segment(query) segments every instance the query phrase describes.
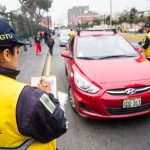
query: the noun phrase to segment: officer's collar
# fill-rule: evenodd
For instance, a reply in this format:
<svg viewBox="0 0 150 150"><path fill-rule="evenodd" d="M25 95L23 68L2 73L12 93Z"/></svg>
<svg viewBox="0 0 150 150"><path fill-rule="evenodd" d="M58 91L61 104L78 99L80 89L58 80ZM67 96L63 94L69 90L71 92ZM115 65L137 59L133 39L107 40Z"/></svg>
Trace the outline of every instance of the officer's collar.
<svg viewBox="0 0 150 150"><path fill-rule="evenodd" d="M7 68L0 66L0 74L10 77L16 79L16 77L20 72L20 70L15 70Z"/></svg>

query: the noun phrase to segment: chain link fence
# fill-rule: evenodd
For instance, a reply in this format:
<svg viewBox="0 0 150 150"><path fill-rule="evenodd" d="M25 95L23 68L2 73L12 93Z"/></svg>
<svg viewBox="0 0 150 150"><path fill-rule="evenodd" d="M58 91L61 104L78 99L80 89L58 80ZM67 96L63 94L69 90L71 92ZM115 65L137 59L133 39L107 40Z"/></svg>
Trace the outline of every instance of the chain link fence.
<svg viewBox="0 0 150 150"><path fill-rule="evenodd" d="M0 12L0 19L4 19L4 20L8 21L8 22L12 27L20 38L28 39L29 38L34 36L34 34L35 36L37 31L45 29L46 28L41 26L37 24L36 23L36 22L31 19L26 17L22 15L17 15L17 14L12 12L8 13L6 13Z"/></svg>
<svg viewBox="0 0 150 150"><path fill-rule="evenodd" d="M12 12L8 13L6 13L0 12L0 19L6 20L12 27L15 31L20 39L25 40L30 42L30 46L32 46L33 41L33 37L35 36L37 31L40 30L44 29L43 28L42 26L37 25L35 21L31 20L31 19L26 17L22 15L18 15L18 14ZM24 50L26 50L26 46L25 45Z"/></svg>
<svg viewBox="0 0 150 150"><path fill-rule="evenodd" d="M30 37L33 37L36 33L38 28L39 28L34 21L33 21L29 18L25 17L21 15L18 15L14 13L10 12L11 13L6 13L0 12L0 19L4 19L4 20L8 21L8 22L12 27L20 38L27 39Z"/></svg>

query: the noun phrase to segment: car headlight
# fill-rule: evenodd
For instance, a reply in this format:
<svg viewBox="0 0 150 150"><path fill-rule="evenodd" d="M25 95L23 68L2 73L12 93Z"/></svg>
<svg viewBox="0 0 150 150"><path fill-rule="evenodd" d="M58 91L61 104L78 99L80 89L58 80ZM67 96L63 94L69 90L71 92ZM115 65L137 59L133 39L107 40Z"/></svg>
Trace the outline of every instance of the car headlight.
<svg viewBox="0 0 150 150"><path fill-rule="evenodd" d="M99 90L100 92L100 89L85 79L77 72L75 72L74 76L74 80L77 87L81 90L85 92L92 93L93 94L98 92Z"/></svg>

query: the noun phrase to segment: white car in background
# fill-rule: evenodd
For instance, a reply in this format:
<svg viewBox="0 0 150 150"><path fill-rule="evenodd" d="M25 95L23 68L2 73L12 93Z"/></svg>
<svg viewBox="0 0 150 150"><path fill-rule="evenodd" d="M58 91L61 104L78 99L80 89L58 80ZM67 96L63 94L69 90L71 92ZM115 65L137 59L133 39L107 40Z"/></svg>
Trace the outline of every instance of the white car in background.
<svg viewBox="0 0 150 150"><path fill-rule="evenodd" d="M137 26L133 26L129 28L129 33L137 33L139 29L139 27Z"/></svg>
<svg viewBox="0 0 150 150"><path fill-rule="evenodd" d="M69 34L70 30L68 29L63 29L65 30L61 30L59 38L59 45L61 46L65 46L68 42L70 37Z"/></svg>

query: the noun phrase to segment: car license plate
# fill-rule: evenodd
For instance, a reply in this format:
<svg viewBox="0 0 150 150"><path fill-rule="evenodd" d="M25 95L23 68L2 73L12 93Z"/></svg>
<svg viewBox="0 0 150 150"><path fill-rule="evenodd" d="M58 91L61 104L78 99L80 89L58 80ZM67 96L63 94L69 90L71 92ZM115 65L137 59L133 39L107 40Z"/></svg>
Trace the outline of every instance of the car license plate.
<svg viewBox="0 0 150 150"><path fill-rule="evenodd" d="M132 108L141 106L141 98L129 98L131 99L127 99L123 100L123 108Z"/></svg>

